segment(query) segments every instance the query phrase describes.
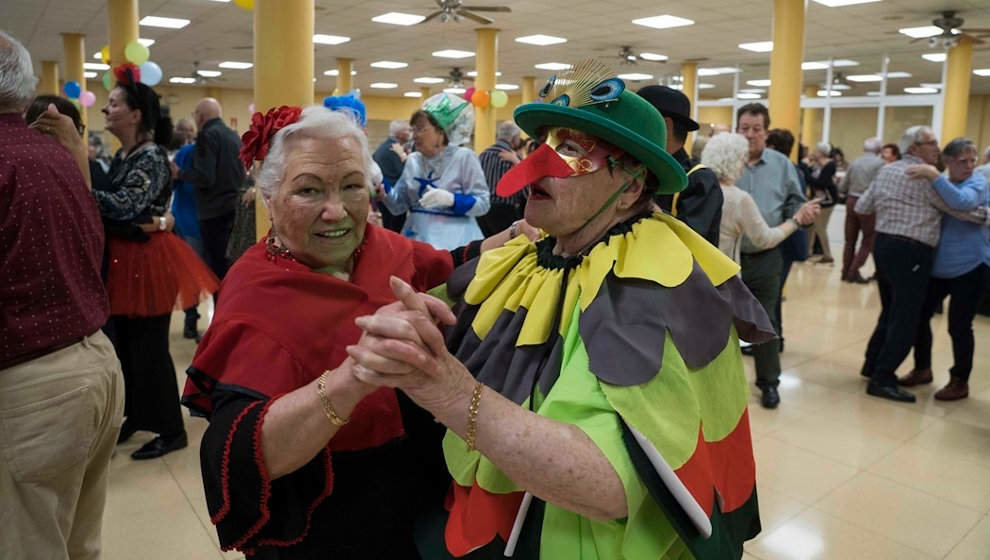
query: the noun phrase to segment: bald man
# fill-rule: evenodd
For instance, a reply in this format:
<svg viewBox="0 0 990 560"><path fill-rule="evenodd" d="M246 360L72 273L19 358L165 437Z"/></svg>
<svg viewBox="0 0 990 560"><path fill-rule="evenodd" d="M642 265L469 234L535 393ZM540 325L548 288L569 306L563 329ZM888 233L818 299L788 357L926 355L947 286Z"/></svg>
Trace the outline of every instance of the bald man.
<svg viewBox="0 0 990 560"><path fill-rule="evenodd" d="M240 189L245 181L245 170L238 158L241 143L237 134L223 123L221 106L216 99L208 97L199 101L193 114L198 129L192 161L188 169L178 169L177 178L194 185L205 260L217 277L222 279L230 265L226 257L226 249L232 230Z"/></svg>

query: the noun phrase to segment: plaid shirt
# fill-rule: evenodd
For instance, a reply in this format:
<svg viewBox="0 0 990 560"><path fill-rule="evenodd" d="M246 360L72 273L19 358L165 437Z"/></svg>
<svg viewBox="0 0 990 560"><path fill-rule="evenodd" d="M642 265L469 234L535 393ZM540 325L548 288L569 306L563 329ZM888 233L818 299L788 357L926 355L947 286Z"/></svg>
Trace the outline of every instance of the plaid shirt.
<svg viewBox="0 0 990 560"><path fill-rule="evenodd" d="M987 218L986 208L982 207L970 213L963 213L952 210L937 193L929 180L923 178L909 179L906 172L909 166L926 163L911 154L905 154L901 160L883 166L870 186L856 204L855 211L862 214L876 214L876 232L907 237L933 247L938 246L942 214L946 213L968 221L983 223Z"/></svg>

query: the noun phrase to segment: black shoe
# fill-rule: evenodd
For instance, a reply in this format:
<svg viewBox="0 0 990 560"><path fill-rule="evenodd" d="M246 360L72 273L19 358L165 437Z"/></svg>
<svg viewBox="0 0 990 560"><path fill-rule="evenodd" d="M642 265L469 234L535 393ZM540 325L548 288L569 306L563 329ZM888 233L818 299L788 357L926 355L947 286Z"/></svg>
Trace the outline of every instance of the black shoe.
<svg viewBox="0 0 990 560"><path fill-rule="evenodd" d="M118 444L126 442L138 429L125 420L122 426L117 439Z"/></svg>
<svg viewBox="0 0 990 560"><path fill-rule="evenodd" d="M188 444L186 432L180 434L166 439L161 436L158 436L130 455L133 460L143 460L157 458L162 456L170 452L187 447Z"/></svg>
<svg viewBox="0 0 990 560"><path fill-rule="evenodd" d="M755 345L747 345L749 346L745 346L741 347L741 353L744 355L748 356L752 356L753 354L753 346Z"/></svg>
<svg viewBox="0 0 990 560"><path fill-rule="evenodd" d="M914 394L903 390L896 386L885 386L879 385L871 381L867 386L866 393L872 396L883 398L899 402L913 403L917 401Z"/></svg>
<svg viewBox="0 0 990 560"><path fill-rule="evenodd" d="M784 351L784 339L782 336L779 340L779 353L783 353Z"/></svg>
<svg viewBox="0 0 990 560"><path fill-rule="evenodd" d="M185 324L183 331L183 337L186 339L195 339L198 343L201 337L201 336L195 325Z"/></svg>
<svg viewBox="0 0 990 560"><path fill-rule="evenodd" d="M761 404L764 408L771 409L776 409L780 402L780 397L776 387L766 387L761 389L762 393Z"/></svg>

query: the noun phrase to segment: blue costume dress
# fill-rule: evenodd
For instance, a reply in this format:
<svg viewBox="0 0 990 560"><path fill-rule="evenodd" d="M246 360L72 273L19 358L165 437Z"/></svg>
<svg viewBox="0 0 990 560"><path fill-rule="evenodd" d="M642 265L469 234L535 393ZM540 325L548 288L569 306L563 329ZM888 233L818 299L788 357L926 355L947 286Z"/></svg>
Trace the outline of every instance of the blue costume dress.
<svg viewBox="0 0 990 560"><path fill-rule="evenodd" d="M417 151L408 157L402 174L383 202L391 213L399 215L409 211L401 233L409 238L425 242L438 249L450 250L484 237L474 217L485 215L490 207L488 186L477 156L471 149L449 145L435 156L425 157ZM425 208L420 205L420 199L430 187L451 191L454 195L454 206L446 208Z"/></svg>

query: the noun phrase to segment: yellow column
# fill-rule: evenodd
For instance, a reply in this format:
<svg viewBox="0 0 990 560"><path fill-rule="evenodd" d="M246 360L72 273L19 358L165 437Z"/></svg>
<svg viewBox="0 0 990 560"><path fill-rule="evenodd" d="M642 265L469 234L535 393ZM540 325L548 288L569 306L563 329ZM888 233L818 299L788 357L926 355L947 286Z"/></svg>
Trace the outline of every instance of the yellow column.
<svg viewBox="0 0 990 560"><path fill-rule="evenodd" d="M314 93L313 77L314 73L314 52L312 38L314 27L314 0L294 0L289 2L274 0L255 0L254 11L254 98L255 110L264 114L271 108L283 105L307 106L313 103ZM262 197L258 196L256 200L256 230L259 238L267 233L270 223ZM341 78L350 79L350 68L338 78L338 85Z"/></svg>
<svg viewBox="0 0 990 560"><path fill-rule="evenodd" d="M801 64L804 50L805 0L774 0L773 33L773 50L771 54L770 71L769 109L772 128L785 128L793 133L800 128L800 101L802 81L802 73ZM793 159L798 151L796 142L791 156Z"/></svg>
<svg viewBox="0 0 990 560"><path fill-rule="evenodd" d="M682 87L682 93L687 96L690 102L692 111L694 111L697 101L695 97L697 78L697 63L693 62L686 62L681 65ZM693 133L689 133L684 144L684 149L690 154L693 142Z"/></svg>
<svg viewBox="0 0 990 560"><path fill-rule="evenodd" d="M803 108L801 132L799 142L804 144L810 146L818 142L818 138L815 134L815 122L817 118L818 109L810 108ZM818 86L810 85L805 87L804 96L812 100L817 97Z"/></svg>
<svg viewBox="0 0 990 560"><path fill-rule="evenodd" d="M431 88L427 86L420 86L419 90L424 101L431 96Z"/></svg>
<svg viewBox="0 0 990 560"><path fill-rule="evenodd" d="M42 62L42 69L39 83L37 89L37 94L61 95L59 84L58 65L56 61L48 61L46 60Z"/></svg>
<svg viewBox="0 0 990 560"><path fill-rule="evenodd" d="M84 66L85 48L84 35L76 33L62 33L63 47L63 58L64 64L63 68L66 81L75 81L80 84L82 91L86 91L86 80L84 74ZM88 125L88 119L87 117L88 109L80 106L81 119L84 126Z"/></svg>
<svg viewBox="0 0 990 560"><path fill-rule="evenodd" d="M967 120L967 106L969 102L969 95L972 66L972 41L964 35L959 41L958 45L949 50L946 63L945 86L943 97L943 118L941 135L940 139L943 145L955 138L965 136Z"/></svg>
<svg viewBox="0 0 990 560"><path fill-rule="evenodd" d="M532 76L524 76L522 79L521 104L533 103L537 97L536 78Z"/></svg>
<svg viewBox="0 0 990 560"><path fill-rule="evenodd" d="M336 58L338 73L337 80L336 95L344 95L353 89L353 82L351 73L353 69L353 59L345 58Z"/></svg>
<svg viewBox="0 0 990 560"><path fill-rule="evenodd" d="M124 50L127 44L138 39L139 35L138 24L138 0L108 0L107 4L108 24L110 38L109 42L111 66L118 66L126 61Z"/></svg>
<svg viewBox="0 0 990 560"><path fill-rule="evenodd" d="M497 65L497 41L498 29L490 28L478 28L476 32L476 76L474 84L477 90L484 90L490 93L494 90ZM474 145L475 151L479 153L494 143L495 139L495 109L489 104L485 109L475 109L475 140Z"/></svg>

